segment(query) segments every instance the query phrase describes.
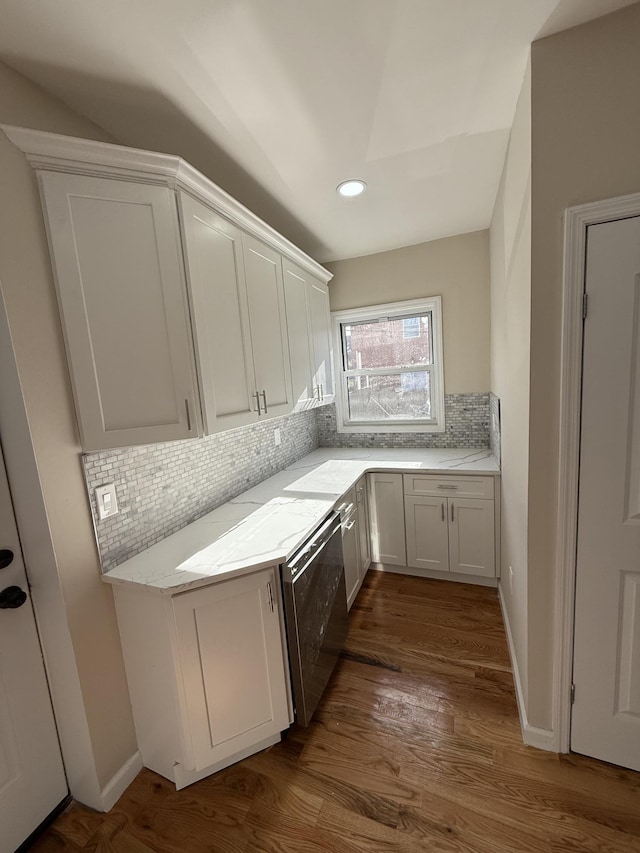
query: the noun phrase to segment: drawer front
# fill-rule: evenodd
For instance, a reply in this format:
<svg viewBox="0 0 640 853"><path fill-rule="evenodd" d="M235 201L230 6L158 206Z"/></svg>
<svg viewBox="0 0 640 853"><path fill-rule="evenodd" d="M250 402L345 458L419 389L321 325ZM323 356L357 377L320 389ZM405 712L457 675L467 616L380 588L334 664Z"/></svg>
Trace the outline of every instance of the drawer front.
<svg viewBox="0 0 640 853"><path fill-rule="evenodd" d="M404 494L409 495L423 495L445 497L457 497L494 499L494 478L478 476L454 476L414 474L404 474Z"/></svg>

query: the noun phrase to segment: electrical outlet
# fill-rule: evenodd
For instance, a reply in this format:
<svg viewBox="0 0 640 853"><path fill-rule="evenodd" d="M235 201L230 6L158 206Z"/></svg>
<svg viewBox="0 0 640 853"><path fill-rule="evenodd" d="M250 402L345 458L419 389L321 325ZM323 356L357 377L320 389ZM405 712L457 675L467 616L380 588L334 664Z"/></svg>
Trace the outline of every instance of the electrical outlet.
<svg viewBox="0 0 640 853"><path fill-rule="evenodd" d="M281 433L280 428L275 428L274 431L274 442L275 446L280 446L281 444Z"/></svg>
<svg viewBox="0 0 640 853"><path fill-rule="evenodd" d="M117 501L115 484L111 483L95 489L95 497L99 520L101 521L116 515L119 511Z"/></svg>

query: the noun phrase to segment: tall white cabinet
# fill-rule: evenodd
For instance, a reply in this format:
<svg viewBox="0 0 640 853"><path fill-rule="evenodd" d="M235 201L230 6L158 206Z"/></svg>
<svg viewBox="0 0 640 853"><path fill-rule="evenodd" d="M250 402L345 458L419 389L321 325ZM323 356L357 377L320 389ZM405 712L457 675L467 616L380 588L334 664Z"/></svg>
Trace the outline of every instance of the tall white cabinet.
<svg viewBox="0 0 640 853"><path fill-rule="evenodd" d="M315 406L333 399L327 287L331 274L180 158L2 125L7 137L22 150L38 173L82 445L90 450L195 437L290 413L297 407L300 391L294 399L292 369L309 375L307 405ZM289 281L291 311L285 301L285 269L298 269L302 293L293 294Z"/></svg>

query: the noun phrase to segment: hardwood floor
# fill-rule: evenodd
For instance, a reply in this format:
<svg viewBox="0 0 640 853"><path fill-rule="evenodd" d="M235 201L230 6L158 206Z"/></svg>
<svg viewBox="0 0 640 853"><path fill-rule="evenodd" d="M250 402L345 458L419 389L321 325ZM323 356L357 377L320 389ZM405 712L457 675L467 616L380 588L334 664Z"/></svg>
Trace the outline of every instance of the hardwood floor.
<svg viewBox="0 0 640 853"><path fill-rule="evenodd" d="M108 815L100 815L74 803L33 847L33 851L93 851L97 853L198 853L206 851L225 853L414 853L431 850L440 853L591 853L640 852L640 774L574 755L560 757L522 745L506 641L495 590L371 571L352 610L348 645L311 725L306 730L295 726L281 743L178 793L169 782L149 771L143 771Z"/></svg>

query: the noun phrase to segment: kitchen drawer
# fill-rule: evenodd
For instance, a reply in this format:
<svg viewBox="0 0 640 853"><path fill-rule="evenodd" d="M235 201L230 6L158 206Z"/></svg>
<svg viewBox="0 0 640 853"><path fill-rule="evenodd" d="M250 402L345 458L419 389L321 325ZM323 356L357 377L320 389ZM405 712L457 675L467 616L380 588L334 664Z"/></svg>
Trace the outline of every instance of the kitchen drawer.
<svg viewBox="0 0 640 853"><path fill-rule="evenodd" d="M426 495L430 496L490 499L494 498L494 477L467 476L426 475L422 474L404 474L404 495Z"/></svg>

